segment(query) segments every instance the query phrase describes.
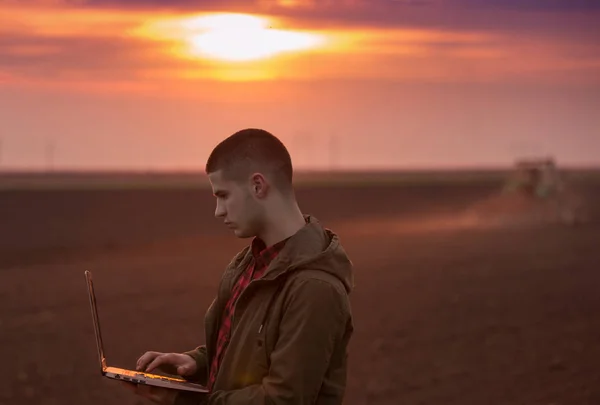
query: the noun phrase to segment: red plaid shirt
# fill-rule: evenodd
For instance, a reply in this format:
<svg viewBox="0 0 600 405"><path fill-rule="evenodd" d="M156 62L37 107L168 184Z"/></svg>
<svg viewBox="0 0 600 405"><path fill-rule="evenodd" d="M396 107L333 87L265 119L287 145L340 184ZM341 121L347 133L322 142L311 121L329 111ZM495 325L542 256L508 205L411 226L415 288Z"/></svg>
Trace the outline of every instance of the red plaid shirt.
<svg viewBox="0 0 600 405"><path fill-rule="evenodd" d="M271 247L267 248L262 240L255 238L251 246L253 259L245 270L240 276L233 288L231 296L226 305L223 313L221 325L218 333L216 354L213 358L211 363L208 384L208 389L211 390L215 381L219 366L229 342L231 327L231 322L234 308L237 300L241 294L252 280L260 278L264 273L271 262L279 253L285 244L286 240L281 241Z"/></svg>

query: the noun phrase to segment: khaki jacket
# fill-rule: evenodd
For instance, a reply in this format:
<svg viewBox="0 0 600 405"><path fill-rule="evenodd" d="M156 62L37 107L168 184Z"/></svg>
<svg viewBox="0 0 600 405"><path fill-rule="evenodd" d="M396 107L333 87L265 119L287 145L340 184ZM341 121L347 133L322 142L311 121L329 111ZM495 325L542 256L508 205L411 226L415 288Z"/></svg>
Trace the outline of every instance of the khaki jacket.
<svg viewBox="0 0 600 405"><path fill-rule="evenodd" d="M353 287L353 267L336 234L320 225L314 217L306 216L308 224L291 237L260 279L252 281L239 298L234 309L230 342L222 361L212 392L203 396L180 394L175 404L246 405L272 404L283 405L341 405L346 387L348 346L353 330L353 323L349 294ZM220 318L236 280L251 260L252 255L249 245L235 256L224 272L216 297L205 315L206 344L186 353L195 359L199 371L188 379L206 385L209 365L215 353Z"/></svg>

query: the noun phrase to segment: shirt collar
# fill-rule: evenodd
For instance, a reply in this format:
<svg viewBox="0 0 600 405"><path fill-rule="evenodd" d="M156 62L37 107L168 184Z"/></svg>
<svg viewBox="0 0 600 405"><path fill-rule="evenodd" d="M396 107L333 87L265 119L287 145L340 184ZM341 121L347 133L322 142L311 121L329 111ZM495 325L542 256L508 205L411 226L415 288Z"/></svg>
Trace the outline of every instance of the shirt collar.
<svg viewBox="0 0 600 405"><path fill-rule="evenodd" d="M283 240L269 247L268 248L262 239L255 237L252 242L251 248L253 257L257 264L267 266L274 257L279 253L286 243L289 238Z"/></svg>

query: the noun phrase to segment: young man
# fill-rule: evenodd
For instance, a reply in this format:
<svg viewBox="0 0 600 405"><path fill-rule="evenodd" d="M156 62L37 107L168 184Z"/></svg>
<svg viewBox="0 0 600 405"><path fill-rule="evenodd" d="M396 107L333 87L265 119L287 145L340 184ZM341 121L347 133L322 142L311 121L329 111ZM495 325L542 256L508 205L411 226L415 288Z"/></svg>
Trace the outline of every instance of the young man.
<svg viewBox="0 0 600 405"><path fill-rule="evenodd" d="M249 405L270 404L297 404L342 405L346 384L348 343L354 330L349 295L353 285L353 267L336 234L325 228L313 217L302 213L296 201L292 184L292 164L288 151L276 137L264 130L244 129L227 138L214 149L207 162L206 169L216 201L216 216L240 238L252 238L251 244L236 255L225 270L216 297L207 312L205 320L206 344L186 353L169 353L147 352L137 361L137 369L150 372L157 368L167 370L209 387L210 394L191 394L141 385L133 386L137 393L158 403L169 404Z"/></svg>

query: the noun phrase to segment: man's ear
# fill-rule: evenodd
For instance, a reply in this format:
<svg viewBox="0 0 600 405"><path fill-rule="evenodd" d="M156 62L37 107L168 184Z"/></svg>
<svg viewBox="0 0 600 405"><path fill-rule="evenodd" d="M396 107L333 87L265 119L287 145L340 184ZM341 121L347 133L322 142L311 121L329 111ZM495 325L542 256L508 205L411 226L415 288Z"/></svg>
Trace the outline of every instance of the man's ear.
<svg viewBox="0 0 600 405"><path fill-rule="evenodd" d="M265 176L261 173L254 173L251 177L251 189L255 196L259 198L263 198L267 195L269 188L269 184Z"/></svg>

